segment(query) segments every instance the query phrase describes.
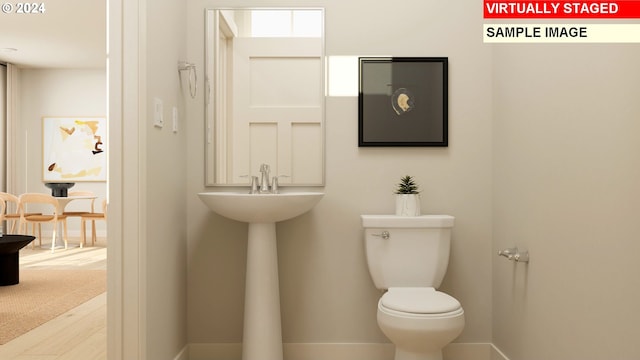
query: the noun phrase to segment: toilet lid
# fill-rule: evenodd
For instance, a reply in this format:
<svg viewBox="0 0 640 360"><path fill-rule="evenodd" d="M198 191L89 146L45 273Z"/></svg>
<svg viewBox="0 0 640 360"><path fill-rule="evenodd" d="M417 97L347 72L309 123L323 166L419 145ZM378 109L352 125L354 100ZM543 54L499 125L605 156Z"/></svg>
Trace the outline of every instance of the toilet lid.
<svg viewBox="0 0 640 360"><path fill-rule="evenodd" d="M451 312L460 309L461 305L458 300L447 294L437 291L432 287L423 288L391 288L381 297L381 304L385 307L392 310L403 312L419 314L438 314Z"/></svg>

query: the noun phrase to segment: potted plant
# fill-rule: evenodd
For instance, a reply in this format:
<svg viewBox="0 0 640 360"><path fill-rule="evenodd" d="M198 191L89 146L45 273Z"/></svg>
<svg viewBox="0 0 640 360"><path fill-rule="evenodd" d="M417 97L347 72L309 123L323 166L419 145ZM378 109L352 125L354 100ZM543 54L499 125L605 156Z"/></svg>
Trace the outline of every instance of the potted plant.
<svg viewBox="0 0 640 360"><path fill-rule="evenodd" d="M396 215L401 216L421 216L419 189L412 176L407 175L401 178L398 184L395 192L396 196Z"/></svg>

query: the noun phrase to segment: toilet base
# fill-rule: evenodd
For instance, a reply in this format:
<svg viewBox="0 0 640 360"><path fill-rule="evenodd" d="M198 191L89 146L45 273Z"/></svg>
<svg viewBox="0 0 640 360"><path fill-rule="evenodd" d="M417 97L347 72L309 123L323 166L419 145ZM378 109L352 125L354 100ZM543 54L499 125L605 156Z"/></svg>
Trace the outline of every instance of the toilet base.
<svg viewBox="0 0 640 360"><path fill-rule="evenodd" d="M405 351L396 347L395 353L394 360L443 360L442 351L437 351L426 353L417 353Z"/></svg>

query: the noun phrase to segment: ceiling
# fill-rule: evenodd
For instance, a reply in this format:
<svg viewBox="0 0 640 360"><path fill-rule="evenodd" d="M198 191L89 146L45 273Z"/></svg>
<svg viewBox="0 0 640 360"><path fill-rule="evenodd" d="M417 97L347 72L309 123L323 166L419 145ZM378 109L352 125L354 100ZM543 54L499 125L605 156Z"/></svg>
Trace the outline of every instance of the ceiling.
<svg viewBox="0 0 640 360"><path fill-rule="evenodd" d="M106 0L58 0L46 2L37 2L45 5L44 13L36 13L24 14L16 13L16 6L10 13L0 12L0 62L12 63L22 68L104 68L106 64L106 39L107 35L106 26Z"/></svg>

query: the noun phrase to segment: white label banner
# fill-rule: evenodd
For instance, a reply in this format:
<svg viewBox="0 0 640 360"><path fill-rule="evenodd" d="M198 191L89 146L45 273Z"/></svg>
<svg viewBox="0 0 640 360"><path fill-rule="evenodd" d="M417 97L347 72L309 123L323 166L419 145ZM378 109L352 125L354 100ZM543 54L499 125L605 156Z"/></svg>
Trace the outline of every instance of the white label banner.
<svg viewBox="0 0 640 360"><path fill-rule="evenodd" d="M520 24L496 24L484 24L483 29L483 42L486 43L640 43L640 24Z"/></svg>

